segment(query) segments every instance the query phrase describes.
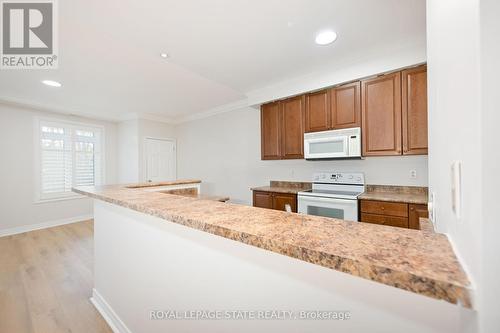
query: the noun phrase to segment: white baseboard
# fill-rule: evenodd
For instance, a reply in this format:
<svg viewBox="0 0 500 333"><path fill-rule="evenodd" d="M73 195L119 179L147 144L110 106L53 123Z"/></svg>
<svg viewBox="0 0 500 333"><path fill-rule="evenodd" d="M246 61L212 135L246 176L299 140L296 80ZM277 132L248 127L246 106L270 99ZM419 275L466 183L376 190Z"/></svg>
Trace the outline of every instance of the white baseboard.
<svg viewBox="0 0 500 333"><path fill-rule="evenodd" d="M83 221L93 219L93 214L88 214L86 215L76 216L74 217L63 219L45 222L37 224L26 225L12 228L4 229L0 229L0 237L18 234L36 230L48 228L62 225L74 223Z"/></svg>
<svg viewBox="0 0 500 333"><path fill-rule="evenodd" d="M98 292L94 287L93 291L92 296L90 300L97 310L102 316L108 324L114 333L132 333L128 328L105 300Z"/></svg>

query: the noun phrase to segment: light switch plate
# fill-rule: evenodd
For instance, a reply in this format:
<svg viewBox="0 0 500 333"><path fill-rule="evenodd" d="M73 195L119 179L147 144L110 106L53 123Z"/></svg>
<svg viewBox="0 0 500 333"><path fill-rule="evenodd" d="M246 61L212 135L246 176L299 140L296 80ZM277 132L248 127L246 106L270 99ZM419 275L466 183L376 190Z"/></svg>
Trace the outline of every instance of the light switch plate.
<svg viewBox="0 0 500 333"><path fill-rule="evenodd" d="M461 215L461 171L461 161L454 161L451 166L451 191L452 205L452 209L457 219L460 219Z"/></svg>
<svg viewBox="0 0 500 333"><path fill-rule="evenodd" d="M435 226L436 222L436 210L435 199L435 195L434 191L429 193L428 204L429 219Z"/></svg>

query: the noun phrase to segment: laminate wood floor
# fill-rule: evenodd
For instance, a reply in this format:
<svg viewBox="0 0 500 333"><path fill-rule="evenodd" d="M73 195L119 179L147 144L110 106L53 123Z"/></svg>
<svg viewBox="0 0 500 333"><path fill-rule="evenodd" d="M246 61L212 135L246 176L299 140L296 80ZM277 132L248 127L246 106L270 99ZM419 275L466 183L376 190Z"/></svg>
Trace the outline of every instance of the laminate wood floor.
<svg viewBox="0 0 500 333"><path fill-rule="evenodd" d="M90 302L93 284L93 221L86 221L77 223L10 236L0 237L0 333L57 333L61 332L86 333L112 332L108 325Z"/></svg>

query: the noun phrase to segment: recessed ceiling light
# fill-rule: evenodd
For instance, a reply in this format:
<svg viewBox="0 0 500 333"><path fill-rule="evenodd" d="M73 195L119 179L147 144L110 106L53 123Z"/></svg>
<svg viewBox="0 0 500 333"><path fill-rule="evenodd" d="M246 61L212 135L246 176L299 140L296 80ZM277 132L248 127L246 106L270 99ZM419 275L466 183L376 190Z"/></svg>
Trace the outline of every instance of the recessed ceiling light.
<svg viewBox="0 0 500 333"><path fill-rule="evenodd" d="M169 58L169 54L165 53L162 53L159 55L163 58Z"/></svg>
<svg viewBox="0 0 500 333"><path fill-rule="evenodd" d="M326 30L328 31L323 31L317 34L315 40L316 44L321 45L327 45L332 43L337 39L337 35L334 31L330 30Z"/></svg>
<svg viewBox="0 0 500 333"><path fill-rule="evenodd" d="M56 81L48 80L43 80L42 83L49 86L56 87L61 87L62 85L62 84Z"/></svg>

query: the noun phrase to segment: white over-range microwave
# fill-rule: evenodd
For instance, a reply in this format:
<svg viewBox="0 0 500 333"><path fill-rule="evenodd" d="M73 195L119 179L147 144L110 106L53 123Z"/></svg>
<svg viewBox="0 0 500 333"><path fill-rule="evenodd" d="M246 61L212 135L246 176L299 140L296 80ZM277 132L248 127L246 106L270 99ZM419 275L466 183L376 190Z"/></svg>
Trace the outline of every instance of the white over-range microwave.
<svg viewBox="0 0 500 333"><path fill-rule="evenodd" d="M361 158L361 131L360 127L351 128L318 132L304 134L304 156L306 160L328 159L345 158Z"/></svg>

